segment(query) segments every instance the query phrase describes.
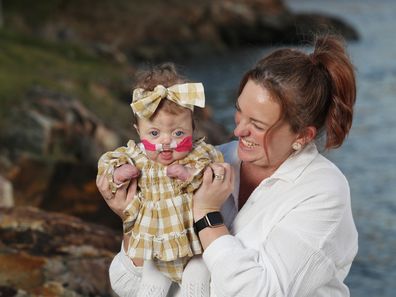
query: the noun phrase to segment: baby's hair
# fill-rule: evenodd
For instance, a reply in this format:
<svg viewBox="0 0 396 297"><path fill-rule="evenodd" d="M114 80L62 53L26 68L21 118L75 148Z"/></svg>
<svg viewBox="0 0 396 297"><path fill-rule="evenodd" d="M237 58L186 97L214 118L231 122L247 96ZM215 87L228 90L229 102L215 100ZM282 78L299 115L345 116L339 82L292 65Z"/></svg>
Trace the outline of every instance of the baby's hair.
<svg viewBox="0 0 396 297"><path fill-rule="evenodd" d="M185 77L178 73L175 64L170 62L166 62L161 64L152 66L148 69L138 71L136 75L136 80L133 88L142 88L148 91L153 91L156 86L161 85L167 88L172 86L176 84L181 84L189 82ZM179 114L186 111L187 108L181 106L169 100L162 100L157 108L155 113L151 117L151 118L155 117L158 111L161 110L173 115ZM134 124L137 124L137 119L135 116Z"/></svg>
<svg viewBox="0 0 396 297"><path fill-rule="evenodd" d="M162 85L167 88L173 85L178 84L186 83L188 81L186 78L179 74L174 63L168 62L152 66L148 69L138 71L136 75L136 80L133 88L141 88L152 91L157 85Z"/></svg>

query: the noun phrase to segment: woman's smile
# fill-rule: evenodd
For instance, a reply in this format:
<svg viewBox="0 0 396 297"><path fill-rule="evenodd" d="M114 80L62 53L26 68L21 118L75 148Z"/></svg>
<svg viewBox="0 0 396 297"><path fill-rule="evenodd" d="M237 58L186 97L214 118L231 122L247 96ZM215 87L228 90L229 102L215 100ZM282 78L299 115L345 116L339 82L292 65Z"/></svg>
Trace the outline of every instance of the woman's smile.
<svg viewBox="0 0 396 297"><path fill-rule="evenodd" d="M258 147L259 145L253 142L249 141L244 138L241 137L240 140L240 144L245 147L249 149L251 149L255 147Z"/></svg>

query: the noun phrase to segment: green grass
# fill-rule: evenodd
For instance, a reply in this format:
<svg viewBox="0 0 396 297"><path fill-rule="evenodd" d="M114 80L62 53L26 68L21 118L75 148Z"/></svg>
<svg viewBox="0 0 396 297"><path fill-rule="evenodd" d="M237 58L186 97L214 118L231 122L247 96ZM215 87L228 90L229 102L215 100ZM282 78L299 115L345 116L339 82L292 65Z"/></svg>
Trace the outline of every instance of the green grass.
<svg viewBox="0 0 396 297"><path fill-rule="evenodd" d="M101 118L114 118L114 125L123 125L131 115L129 110L116 98L126 91L122 81L126 79L125 67L110 62L74 45L65 43L54 43L40 40L7 31L0 30L0 124L7 120L8 110L16 105L21 104L23 100L28 100L26 94L33 86L39 86L54 91L61 92L77 99ZM106 93L99 95L92 91L92 86L104 86ZM117 116L113 117L115 112Z"/></svg>

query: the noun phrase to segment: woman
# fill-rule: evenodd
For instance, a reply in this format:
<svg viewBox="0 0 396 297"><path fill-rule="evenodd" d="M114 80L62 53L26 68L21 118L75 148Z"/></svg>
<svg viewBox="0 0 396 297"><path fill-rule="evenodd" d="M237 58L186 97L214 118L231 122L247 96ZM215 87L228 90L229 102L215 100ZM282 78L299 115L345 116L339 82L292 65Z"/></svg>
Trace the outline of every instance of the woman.
<svg viewBox="0 0 396 297"><path fill-rule="evenodd" d="M327 36L316 39L313 53L307 54L301 51L289 49L277 50L260 61L244 75L241 82L235 117L236 127L234 133L238 140L220 146L226 162L206 169L201 187L194 195L194 222L204 250L203 258L211 274L211 296L223 297L236 296L349 296L349 291L344 282L357 251L357 233L352 217L348 182L338 168L319 153L313 141L322 135L326 137L325 148L329 149L341 146L351 127L356 88L353 67L347 56L341 40L335 37ZM140 270L121 252L114 258L110 271L110 278L114 289L120 296L134 296L133 288L139 286ZM110 207L120 215L135 189L135 183L112 198L105 180L98 180L98 187ZM177 288L167 296L178 296ZM218 212L222 213L224 223Z"/></svg>

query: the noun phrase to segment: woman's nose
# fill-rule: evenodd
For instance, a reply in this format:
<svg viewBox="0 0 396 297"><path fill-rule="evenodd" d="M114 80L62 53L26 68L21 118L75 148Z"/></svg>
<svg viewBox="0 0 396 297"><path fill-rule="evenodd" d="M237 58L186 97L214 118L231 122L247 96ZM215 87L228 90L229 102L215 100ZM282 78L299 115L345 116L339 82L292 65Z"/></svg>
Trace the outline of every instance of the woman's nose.
<svg viewBox="0 0 396 297"><path fill-rule="evenodd" d="M239 121L239 123L236 123L236 126L234 130L234 134L236 137L240 137L247 136L249 133L248 127L247 126L243 121Z"/></svg>

